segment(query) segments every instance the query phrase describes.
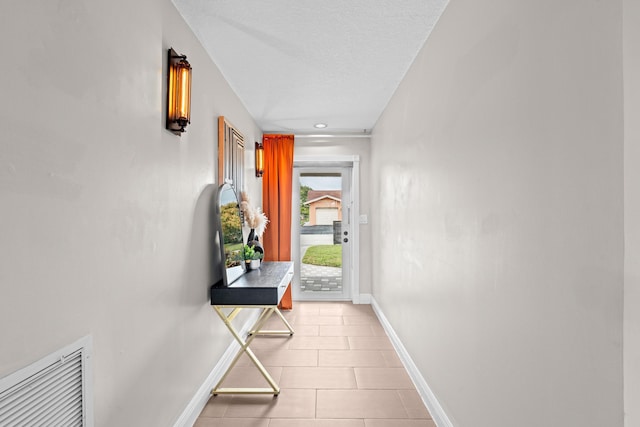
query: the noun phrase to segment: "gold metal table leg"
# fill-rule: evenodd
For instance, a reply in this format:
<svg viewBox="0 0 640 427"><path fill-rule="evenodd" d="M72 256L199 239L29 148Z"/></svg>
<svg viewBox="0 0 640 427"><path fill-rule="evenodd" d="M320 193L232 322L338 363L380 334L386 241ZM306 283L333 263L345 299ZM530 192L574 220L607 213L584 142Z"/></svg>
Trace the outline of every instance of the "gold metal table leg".
<svg viewBox="0 0 640 427"><path fill-rule="evenodd" d="M287 335L292 336L295 332L292 327L288 322L281 312L277 307L273 307L274 311L280 318L288 330L263 330L259 328L252 328L249 334L252 335Z"/></svg>
<svg viewBox="0 0 640 427"><path fill-rule="evenodd" d="M220 380L212 390L212 395L225 394L272 394L276 397L280 392L279 387L249 347L251 341L255 338L256 334L250 334L245 342L230 321L239 313L241 307L235 307L228 316L224 313L221 306L214 306L215 310L224 323L241 347ZM220 387L243 353L247 355L265 379L269 384L271 388L224 388ZM253 331L260 331L264 324L277 309L275 306L255 306L255 308L263 308L263 310L252 328Z"/></svg>

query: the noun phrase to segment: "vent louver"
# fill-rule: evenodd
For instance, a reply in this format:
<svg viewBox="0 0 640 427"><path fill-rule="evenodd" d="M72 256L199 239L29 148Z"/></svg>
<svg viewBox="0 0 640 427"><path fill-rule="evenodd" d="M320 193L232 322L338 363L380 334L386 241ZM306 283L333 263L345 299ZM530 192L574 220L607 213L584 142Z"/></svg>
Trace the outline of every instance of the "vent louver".
<svg viewBox="0 0 640 427"><path fill-rule="evenodd" d="M37 362L7 377L0 380L0 426L6 427L43 426L90 426L90 408L85 379L87 375L88 346L78 346L79 342L72 348L68 347Z"/></svg>

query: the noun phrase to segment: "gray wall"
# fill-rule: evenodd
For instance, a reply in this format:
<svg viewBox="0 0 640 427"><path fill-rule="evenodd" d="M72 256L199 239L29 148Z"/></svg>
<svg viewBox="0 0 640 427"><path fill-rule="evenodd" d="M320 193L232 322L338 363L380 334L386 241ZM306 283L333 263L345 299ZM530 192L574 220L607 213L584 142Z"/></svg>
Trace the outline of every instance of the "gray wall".
<svg viewBox="0 0 640 427"><path fill-rule="evenodd" d="M208 304L207 287L220 276L212 260L210 198L214 195L217 159L217 117L224 114L252 141L262 138L259 129L169 1L122 0L91 2L76 0L62 2L6 0L0 3L0 38L8 43L1 60L0 156L0 378L90 333L94 342L96 426L171 426L231 341L227 332ZM166 49L172 47L187 56L193 67L192 124L181 138L164 130Z"/></svg>
<svg viewBox="0 0 640 427"><path fill-rule="evenodd" d="M623 4L624 10L624 59L625 157L625 254L624 323L625 327L624 342L624 354L625 420L625 427L640 427L640 309L640 234L640 167L640 96L640 2L633 0L625 0Z"/></svg>
<svg viewBox="0 0 640 427"><path fill-rule="evenodd" d="M619 426L623 423L622 327L623 303L623 174L622 1L564 1L452 0L374 129L372 141L372 179L373 294L456 427Z"/></svg>

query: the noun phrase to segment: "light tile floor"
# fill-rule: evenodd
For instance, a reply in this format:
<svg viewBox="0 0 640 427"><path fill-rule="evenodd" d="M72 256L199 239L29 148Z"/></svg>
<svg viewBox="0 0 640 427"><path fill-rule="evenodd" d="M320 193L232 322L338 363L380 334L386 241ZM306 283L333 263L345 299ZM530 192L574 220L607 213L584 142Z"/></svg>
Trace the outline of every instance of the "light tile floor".
<svg viewBox="0 0 640 427"><path fill-rule="evenodd" d="M339 302L294 302L294 310L283 313L296 331L294 337L275 336L257 336L251 344L252 349L282 390L278 397L259 395L219 395L211 398L195 423L195 427L436 427L370 306ZM267 383L244 354L224 382L223 387L267 387ZM282 329L282 323L274 315L264 329Z"/></svg>

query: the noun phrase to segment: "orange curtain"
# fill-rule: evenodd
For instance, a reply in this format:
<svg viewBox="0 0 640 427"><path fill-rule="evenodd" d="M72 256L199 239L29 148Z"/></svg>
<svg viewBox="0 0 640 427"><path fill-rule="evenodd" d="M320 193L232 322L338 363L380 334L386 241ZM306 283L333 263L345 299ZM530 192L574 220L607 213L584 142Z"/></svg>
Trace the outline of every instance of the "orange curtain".
<svg viewBox="0 0 640 427"><path fill-rule="evenodd" d="M291 212L294 139L294 135L263 135L264 157L263 192L263 210L269 220L262 242L266 261L291 261ZM280 303L280 309L292 309L291 285L289 285L285 294Z"/></svg>

